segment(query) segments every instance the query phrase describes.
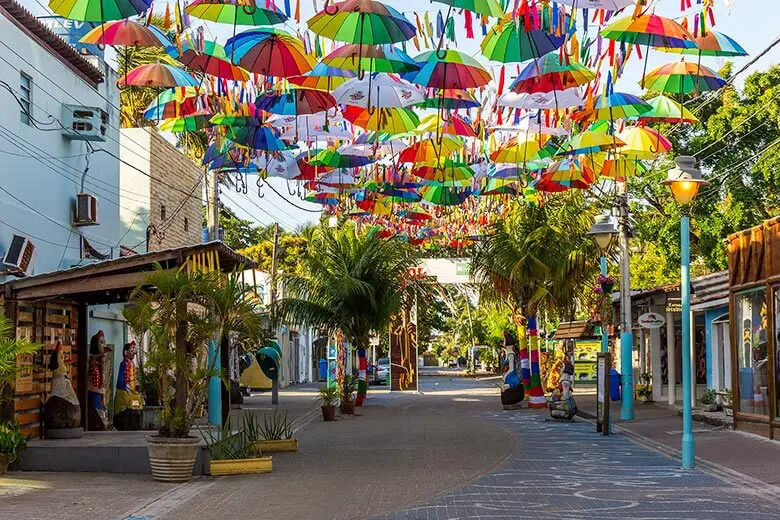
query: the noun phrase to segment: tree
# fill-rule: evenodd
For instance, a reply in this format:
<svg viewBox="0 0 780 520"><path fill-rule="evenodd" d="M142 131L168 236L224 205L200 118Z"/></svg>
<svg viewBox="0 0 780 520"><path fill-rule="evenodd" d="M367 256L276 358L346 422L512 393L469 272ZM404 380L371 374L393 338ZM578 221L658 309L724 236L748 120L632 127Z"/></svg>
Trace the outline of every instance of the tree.
<svg viewBox="0 0 780 520"><path fill-rule="evenodd" d="M303 236L296 234L281 232L278 239L277 256L277 267L280 272L300 272L300 263L307 250L308 244L308 240ZM268 272L271 271L273 255L273 236L272 232L270 238L266 238L253 245L240 250L239 252L258 263L258 269Z"/></svg>

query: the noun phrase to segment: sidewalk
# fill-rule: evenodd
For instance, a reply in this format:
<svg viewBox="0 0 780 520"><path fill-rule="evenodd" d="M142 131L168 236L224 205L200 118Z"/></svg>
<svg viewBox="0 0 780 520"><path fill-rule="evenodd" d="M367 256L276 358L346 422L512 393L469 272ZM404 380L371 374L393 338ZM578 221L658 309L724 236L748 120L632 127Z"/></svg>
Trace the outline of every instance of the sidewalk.
<svg viewBox="0 0 780 520"><path fill-rule="evenodd" d="M725 426L717 426L695 421L693 428L697 466L724 479L736 479L780 497L780 443L754 435L733 430ZM620 402L612 402L610 412L614 432L627 435L637 442L676 458L680 457L682 430L682 418L679 413L679 408L663 404L634 402L635 417L633 421L620 421ZM591 420L596 417L596 394L575 393L579 416Z"/></svg>

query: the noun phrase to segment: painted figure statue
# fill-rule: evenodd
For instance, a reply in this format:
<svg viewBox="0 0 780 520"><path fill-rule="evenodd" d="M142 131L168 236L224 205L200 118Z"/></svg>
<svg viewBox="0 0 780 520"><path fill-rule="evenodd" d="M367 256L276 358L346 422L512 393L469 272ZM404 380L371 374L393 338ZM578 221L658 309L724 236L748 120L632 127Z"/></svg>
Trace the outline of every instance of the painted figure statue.
<svg viewBox="0 0 780 520"><path fill-rule="evenodd" d="M576 403L572 395L572 386L574 374L574 369L573 365L567 356L565 355L561 369L560 382L558 388L553 392L551 400L549 404L550 413L553 418L570 420L576 414L577 410Z"/></svg>
<svg viewBox="0 0 780 520"><path fill-rule="evenodd" d="M143 416L142 407L142 399L138 387L136 367L134 361L136 353L136 345L134 341L124 345L123 352L123 360L119 365L114 405L114 425L117 430L141 430Z"/></svg>
<svg viewBox="0 0 780 520"><path fill-rule="evenodd" d="M48 367L52 372L51 392L44 406L44 434L46 438L71 438L83 436L83 431L80 427L81 417L81 408L75 391L72 385L69 366L65 358L64 351L59 341L50 357Z"/></svg>
<svg viewBox="0 0 780 520"><path fill-rule="evenodd" d="M109 427L108 412L105 401L106 388L105 367L104 361L106 354L111 352L111 349L105 345L104 332L101 330L91 338L89 352L88 395L88 430L106 431Z"/></svg>
<svg viewBox="0 0 780 520"><path fill-rule="evenodd" d="M503 378L503 383L501 389L501 399L502 405L508 406L515 405L522 401L524 397L524 390L518 370L517 361L517 341L511 333L504 332L504 358L502 366Z"/></svg>

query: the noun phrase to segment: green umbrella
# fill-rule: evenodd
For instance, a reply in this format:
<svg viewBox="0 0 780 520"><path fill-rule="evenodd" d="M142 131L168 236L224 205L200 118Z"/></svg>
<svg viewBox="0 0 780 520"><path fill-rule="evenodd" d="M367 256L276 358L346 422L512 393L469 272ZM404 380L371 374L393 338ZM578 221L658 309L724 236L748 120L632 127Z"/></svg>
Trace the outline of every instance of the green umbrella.
<svg viewBox="0 0 780 520"><path fill-rule="evenodd" d="M394 43L408 40L414 37L416 30L414 25L399 12L395 9L376 0L348 0L328 5L308 21L309 29L315 33L330 39L343 42L374 45L379 44Z"/></svg>
<svg viewBox="0 0 780 520"><path fill-rule="evenodd" d="M110 20L118 20L138 15L148 10L152 0L50 0L49 7L53 13L72 20L103 23Z"/></svg>
<svg viewBox="0 0 780 520"><path fill-rule="evenodd" d="M561 47L566 39L566 31L560 28L556 30L549 26L525 31L523 19L526 15L519 16L517 20L509 14L503 17L495 26L490 29L481 44L482 54L490 60L505 63L521 62L538 58ZM541 11L540 7L535 7L535 20L541 19ZM559 21L569 27L568 16L566 22Z"/></svg>
<svg viewBox="0 0 780 520"><path fill-rule="evenodd" d="M465 9L480 14L495 17L501 17L504 15L504 11L496 0L434 0L436 1L457 9Z"/></svg>
<svg viewBox="0 0 780 520"><path fill-rule="evenodd" d="M185 12L194 17L219 23L246 26L271 25L285 22L288 17L276 8L262 2L255 5L255 2L244 4L234 0L196 0L185 8Z"/></svg>

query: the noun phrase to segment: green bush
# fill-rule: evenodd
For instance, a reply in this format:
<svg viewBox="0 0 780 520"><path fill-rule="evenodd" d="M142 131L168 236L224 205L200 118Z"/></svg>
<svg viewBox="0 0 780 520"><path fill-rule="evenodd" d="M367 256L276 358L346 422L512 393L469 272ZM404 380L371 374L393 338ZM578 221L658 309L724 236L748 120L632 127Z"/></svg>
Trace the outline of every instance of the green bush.
<svg viewBox="0 0 780 520"><path fill-rule="evenodd" d="M13 463L25 449L27 445L26 437L22 434L20 425L15 423L0 423L0 454L6 455L9 459L9 463Z"/></svg>

